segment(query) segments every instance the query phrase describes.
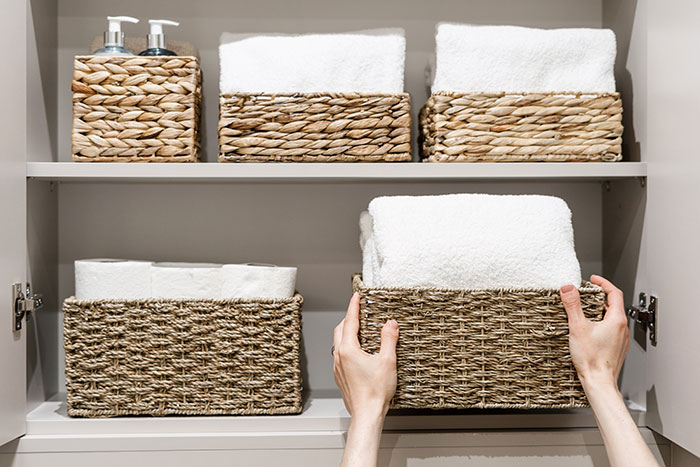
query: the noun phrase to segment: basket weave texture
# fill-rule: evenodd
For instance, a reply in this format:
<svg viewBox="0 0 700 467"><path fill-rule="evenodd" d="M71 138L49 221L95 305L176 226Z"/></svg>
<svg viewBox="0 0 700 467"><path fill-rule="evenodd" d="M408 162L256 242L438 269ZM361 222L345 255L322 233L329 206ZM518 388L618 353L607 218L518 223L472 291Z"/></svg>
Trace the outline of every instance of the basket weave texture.
<svg viewBox="0 0 700 467"><path fill-rule="evenodd" d="M408 94L383 95L363 94L242 94L220 95L219 144L220 148L219 161L250 162L362 162L411 161L410 132L410 99Z"/></svg>
<svg viewBox="0 0 700 467"><path fill-rule="evenodd" d="M110 417L124 415L147 415L280 414L299 413L302 407L300 361L301 315L302 297L298 294L291 299L269 300L115 300L79 301L71 297L63 303L68 415L83 417Z"/></svg>
<svg viewBox="0 0 700 467"><path fill-rule="evenodd" d="M420 289L372 289L365 287L358 275L353 280L353 287L361 295L360 330L360 344L369 354L378 351L380 344L380 328L389 319L396 319L399 324L399 338L397 350L398 386L391 405L395 408L515 408L522 409L587 407L588 403L573 366L569 352L567 318L557 290L524 290L508 289L474 290ZM585 315L592 320L601 320L605 299L602 289L585 282L579 290Z"/></svg>
<svg viewBox="0 0 700 467"><path fill-rule="evenodd" d="M542 161L619 161L621 157L622 132L622 103L618 93L584 95L580 94L526 93L522 94L502 93L469 93L435 92L420 111L420 140L421 158L429 162L489 162Z"/></svg>
<svg viewBox="0 0 700 467"><path fill-rule="evenodd" d="M201 75L198 59L192 56L164 57L108 57L90 56L76 56L74 63L74 75L72 83L73 105L72 152L74 161L119 162L192 162L200 159L200 141L199 128L201 97Z"/></svg>

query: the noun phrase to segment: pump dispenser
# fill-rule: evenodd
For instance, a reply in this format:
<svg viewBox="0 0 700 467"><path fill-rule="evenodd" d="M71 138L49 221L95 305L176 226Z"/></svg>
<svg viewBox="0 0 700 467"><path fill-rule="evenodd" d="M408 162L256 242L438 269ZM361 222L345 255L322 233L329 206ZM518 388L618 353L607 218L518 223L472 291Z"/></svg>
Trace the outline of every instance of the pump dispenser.
<svg viewBox="0 0 700 467"><path fill-rule="evenodd" d="M150 32L147 37L147 49L143 51L138 55L143 56L174 56L176 53L166 48L165 38L162 25L180 26L178 22L167 20L160 20L152 19L149 20L150 28Z"/></svg>
<svg viewBox="0 0 700 467"><path fill-rule="evenodd" d="M136 18L125 16L108 16L109 30L104 32L104 47L95 51L94 55L109 56L130 56L134 55L133 53L124 47L124 34L121 30L121 22L137 23L140 21Z"/></svg>

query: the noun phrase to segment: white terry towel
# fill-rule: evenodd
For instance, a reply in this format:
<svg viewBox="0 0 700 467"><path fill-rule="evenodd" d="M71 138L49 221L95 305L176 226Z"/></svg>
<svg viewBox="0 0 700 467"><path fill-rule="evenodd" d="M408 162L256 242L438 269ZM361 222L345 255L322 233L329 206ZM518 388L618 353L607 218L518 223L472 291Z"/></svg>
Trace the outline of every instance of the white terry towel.
<svg viewBox="0 0 700 467"><path fill-rule="evenodd" d="M295 292L297 267L281 267L270 265L250 263L246 264L228 264L222 267L222 299L236 299L265 298L269 299L293 297Z"/></svg>
<svg viewBox="0 0 700 467"><path fill-rule="evenodd" d="M369 214L361 217L361 242L363 246L363 279L368 287L431 287L461 289L503 288L556 288L569 283L579 286L581 282L580 266L575 253L570 209L562 199L548 196L522 195L455 194L435 196L397 196L376 198L369 203Z"/></svg>
<svg viewBox="0 0 700 467"><path fill-rule="evenodd" d="M614 33L608 29L566 28L549 30L510 26L484 26L441 23L437 25L435 68L429 75L432 92L443 91L466 92L567 92L602 93L615 91L614 66L616 54L616 41Z"/></svg>
<svg viewBox="0 0 700 467"><path fill-rule="evenodd" d="M318 34L298 35L272 34L264 35L223 33L220 42L220 90L221 94L240 93L344 93L349 92L372 93L402 93L404 89L405 34L403 29L378 29L340 34Z"/></svg>
<svg viewBox="0 0 700 467"><path fill-rule="evenodd" d="M164 263L154 263L151 268L152 290L154 298L179 299L220 299L222 286L221 275L221 264L201 263Z"/></svg>

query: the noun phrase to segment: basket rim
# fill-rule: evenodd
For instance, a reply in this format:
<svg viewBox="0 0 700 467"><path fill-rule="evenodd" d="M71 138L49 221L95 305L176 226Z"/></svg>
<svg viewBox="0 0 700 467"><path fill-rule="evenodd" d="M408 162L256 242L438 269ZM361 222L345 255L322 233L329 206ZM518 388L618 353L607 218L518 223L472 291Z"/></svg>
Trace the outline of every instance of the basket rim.
<svg viewBox="0 0 700 467"><path fill-rule="evenodd" d="M179 59L186 59L199 61L199 57L191 55L174 55L167 56L163 55L159 56L141 56L137 55L123 56L104 56L92 54L78 54L74 56L74 60L83 59L103 58L108 59L121 59L125 60L140 59L162 59L166 60Z"/></svg>
<svg viewBox="0 0 700 467"><path fill-rule="evenodd" d="M219 98L229 98L245 96L280 97L304 97L308 98L327 97L351 97L355 98L360 97L398 97L410 99L410 94L406 92L396 93L378 93L356 92L315 92L311 93L307 92L238 92L234 93L219 93Z"/></svg>
<svg viewBox="0 0 700 467"><path fill-rule="evenodd" d="M465 96L502 97L507 96L527 96L531 95L554 96L560 96L564 97L568 96L585 97L589 96L602 97L611 97L620 98L620 92L604 92L566 91L507 91L435 91L430 94L429 98L436 96L450 96L454 97Z"/></svg>
<svg viewBox="0 0 700 467"><path fill-rule="evenodd" d="M295 292L294 296L290 298L257 298L245 299L241 298L231 299L178 299L156 298L134 299L109 299L87 300L79 300L72 296L65 299L64 303L81 306L96 304L104 304L115 303L127 305L140 304L177 304L200 303L209 303L218 305L233 304L297 304L301 305L303 302L303 297L299 292Z"/></svg>
<svg viewBox="0 0 700 467"><path fill-rule="evenodd" d="M467 292L511 293L526 292L554 293L559 294L559 289L549 288L474 288L468 289L429 287L369 287L364 284L361 273L356 273L352 275L352 286L358 290L363 290L375 292L403 292L407 293L414 292L439 292L444 293ZM602 287L595 285L588 281L582 281L581 286L577 288L579 292L588 293L598 293L603 291Z"/></svg>

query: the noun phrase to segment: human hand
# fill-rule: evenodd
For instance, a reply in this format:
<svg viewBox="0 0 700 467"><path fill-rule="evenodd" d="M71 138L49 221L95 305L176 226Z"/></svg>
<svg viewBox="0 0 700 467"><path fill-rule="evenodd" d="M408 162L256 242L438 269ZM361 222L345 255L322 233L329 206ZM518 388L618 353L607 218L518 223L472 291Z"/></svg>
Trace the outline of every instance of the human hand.
<svg viewBox="0 0 700 467"><path fill-rule="evenodd" d="M624 308L623 293L607 280L600 276L591 275L591 282L602 287L607 297L607 309L603 320L599 322L592 322L585 317L581 306L579 292L573 285L564 285L560 291L562 300L568 317L569 327L569 342L571 357L583 386L587 393L592 387L605 386L611 386L617 388L617 380L629 346L629 332Z"/></svg>
<svg viewBox="0 0 700 467"><path fill-rule="evenodd" d="M347 409L353 418L383 418L388 411L389 403L395 392L397 383L396 354L395 350L398 337L398 323L394 320L387 321L381 329L381 345L379 353L371 355L362 350L358 341L360 297L356 292L351 300L345 317L334 330L334 379L340 389Z"/></svg>

